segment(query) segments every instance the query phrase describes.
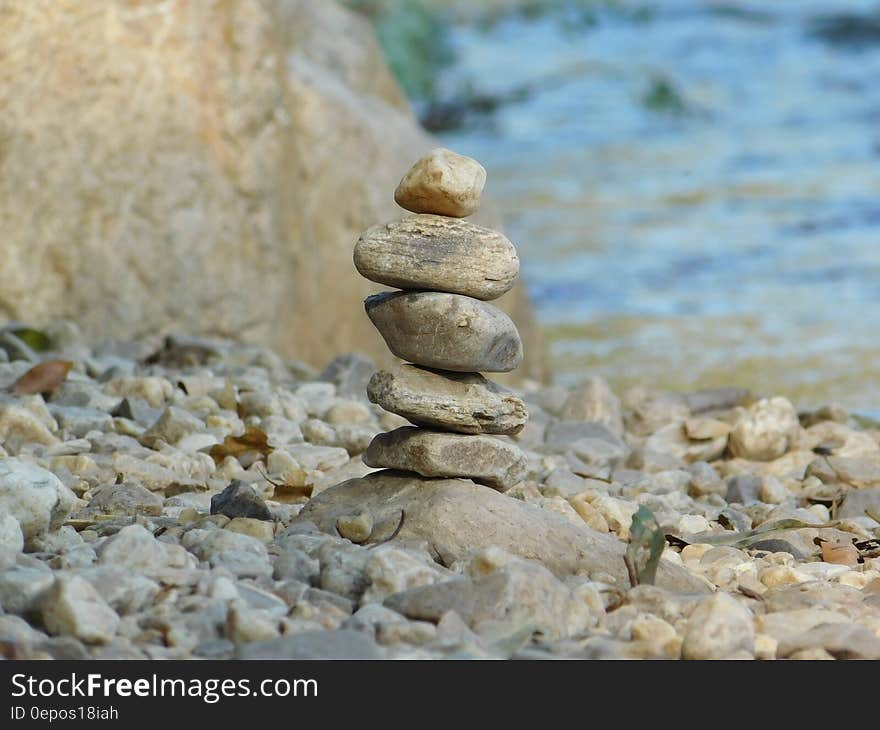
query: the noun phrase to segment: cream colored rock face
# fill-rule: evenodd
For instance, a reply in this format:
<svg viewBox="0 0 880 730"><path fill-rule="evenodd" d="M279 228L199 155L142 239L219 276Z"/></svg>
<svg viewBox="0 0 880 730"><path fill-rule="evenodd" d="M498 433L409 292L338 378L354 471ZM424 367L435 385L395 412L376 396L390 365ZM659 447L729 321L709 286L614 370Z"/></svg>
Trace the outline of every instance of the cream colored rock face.
<svg viewBox="0 0 880 730"><path fill-rule="evenodd" d="M416 162L403 178L397 188L394 197L398 205L414 213L430 213L460 218L474 214L479 208L480 199L486 179L486 171L476 160L455 153L445 148L437 148Z"/></svg>

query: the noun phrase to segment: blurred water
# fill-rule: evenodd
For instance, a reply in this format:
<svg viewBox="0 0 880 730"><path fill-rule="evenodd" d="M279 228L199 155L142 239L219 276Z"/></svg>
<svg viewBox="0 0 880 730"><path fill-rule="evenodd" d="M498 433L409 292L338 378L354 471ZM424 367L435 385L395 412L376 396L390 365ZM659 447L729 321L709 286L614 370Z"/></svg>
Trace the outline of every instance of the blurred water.
<svg viewBox="0 0 880 730"><path fill-rule="evenodd" d="M880 410L880 43L855 48L826 43L807 31L818 13L872 10L878 3L845 0L714 3L703 0L668 0L648 5L649 12L605 13L594 27L568 24L555 17L532 20L510 18L487 30L457 26L452 37L460 60L440 81L450 89L469 81L477 90L500 94L536 80L537 91L522 101L503 106L486 122L440 136L447 146L480 159L490 172L487 188L504 215L508 235L520 249L525 279L549 336L556 379L569 383L599 372L619 388L638 383L681 389L737 384L761 393L786 394L803 406L834 402L864 412ZM677 111L675 90L685 109Z"/></svg>

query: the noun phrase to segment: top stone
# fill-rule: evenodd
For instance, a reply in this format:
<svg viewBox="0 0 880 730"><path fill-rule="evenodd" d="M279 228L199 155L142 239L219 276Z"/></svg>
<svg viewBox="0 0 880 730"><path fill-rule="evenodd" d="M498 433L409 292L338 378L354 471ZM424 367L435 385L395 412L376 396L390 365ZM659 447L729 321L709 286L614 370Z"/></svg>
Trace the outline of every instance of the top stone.
<svg viewBox="0 0 880 730"><path fill-rule="evenodd" d="M481 196L486 179L486 171L476 160L455 153L445 148L437 148L416 162L403 178L396 189L394 197L398 205L414 213L425 213L460 218L471 215L478 210Z"/></svg>

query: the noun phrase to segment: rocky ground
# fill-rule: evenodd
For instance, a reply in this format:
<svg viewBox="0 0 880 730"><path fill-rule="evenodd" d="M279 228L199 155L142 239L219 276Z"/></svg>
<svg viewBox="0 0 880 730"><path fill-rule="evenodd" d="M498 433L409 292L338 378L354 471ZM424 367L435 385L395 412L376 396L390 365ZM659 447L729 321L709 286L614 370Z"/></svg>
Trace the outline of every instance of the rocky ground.
<svg viewBox="0 0 880 730"><path fill-rule="evenodd" d="M504 494L464 480L415 481L402 472L373 472L361 458L374 435L407 423L366 400L365 386L374 369L362 356L339 356L320 374L261 348L180 337L87 348L68 324L51 330L56 351L37 354L7 331L0 337L0 651L6 658L803 658L880 658L880 430L832 407L800 413L784 398L761 399L737 388L681 394L631 390L618 399L601 379L589 378L573 389L531 383L518 390L530 412L529 424L514 439L528 456L527 477ZM655 585L631 586L623 558L634 514L641 505L651 510L668 538ZM41 360L71 360L67 375L47 372L20 379Z"/></svg>

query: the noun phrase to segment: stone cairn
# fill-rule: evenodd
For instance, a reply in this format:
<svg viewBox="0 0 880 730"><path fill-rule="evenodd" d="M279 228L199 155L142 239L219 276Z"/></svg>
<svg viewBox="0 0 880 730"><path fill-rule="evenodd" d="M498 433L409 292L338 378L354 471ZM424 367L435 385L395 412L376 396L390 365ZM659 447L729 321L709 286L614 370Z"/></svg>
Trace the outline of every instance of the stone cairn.
<svg viewBox="0 0 880 730"><path fill-rule="evenodd" d="M519 397L483 377L480 372L508 372L519 366L523 358L522 342L516 326L507 315L486 301L498 298L512 287L519 272L519 259L512 243L498 232L461 220L477 211L487 172L477 161L441 148L418 160L401 181L395 193L395 202L416 215L368 229L359 239L354 250L355 267L366 279L400 289L367 297L364 309L393 354L407 363L374 373L367 388L369 400L415 424L375 436L363 457L368 466L414 472L423 477L466 478L502 491L521 481L526 473L526 455L507 437L521 431L529 416Z"/></svg>

